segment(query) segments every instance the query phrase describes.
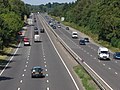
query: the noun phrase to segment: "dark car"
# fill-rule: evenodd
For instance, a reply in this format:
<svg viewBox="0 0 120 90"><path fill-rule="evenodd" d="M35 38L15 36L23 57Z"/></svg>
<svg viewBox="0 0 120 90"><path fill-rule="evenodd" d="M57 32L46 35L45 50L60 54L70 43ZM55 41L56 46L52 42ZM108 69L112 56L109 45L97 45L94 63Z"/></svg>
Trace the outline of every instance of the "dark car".
<svg viewBox="0 0 120 90"><path fill-rule="evenodd" d="M66 27L66 30L69 30L69 27Z"/></svg>
<svg viewBox="0 0 120 90"><path fill-rule="evenodd" d="M42 71L44 71L42 70L44 69L39 66L34 66L31 70L31 76L32 78L37 77L43 77L44 76Z"/></svg>
<svg viewBox="0 0 120 90"><path fill-rule="evenodd" d="M36 19L33 21L36 22Z"/></svg>
<svg viewBox="0 0 120 90"><path fill-rule="evenodd" d="M114 60L115 59L119 59L120 61L120 52L115 52L113 55Z"/></svg>
<svg viewBox="0 0 120 90"><path fill-rule="evenodd" d="M36 27L34 27L34 30L38 30L38 28Z"/></svg>
<svg viewBox="0 0 120 90"><path fill-rule="evenodd" d="M34 35L38 35L39 33L38 29L37 31L36 29L34 32Z"/></svg>
<svg viewBox="0 0 120 90"><path fill-rule="evenodd" d="M55 29L56 29L56 26L53 25L52 28Z"/></svg>
<svg viewBox="0 0 120 90"><path fill-rule="evenodd" d="M44 33L44 28L41 28L40 31L42 33Z"/></svg>
<svg viewBox="0 0 120 90"><path fill-rule="evenodd" d="M89 42L89 38L84 38L85 43L86 42Z"/></svg>
<svg viewBox="0 0 120 90"><path fill-rule="evenodd" d="M84 38L83 40L82 38L79 42L80 45L86 45Z"/></svg>

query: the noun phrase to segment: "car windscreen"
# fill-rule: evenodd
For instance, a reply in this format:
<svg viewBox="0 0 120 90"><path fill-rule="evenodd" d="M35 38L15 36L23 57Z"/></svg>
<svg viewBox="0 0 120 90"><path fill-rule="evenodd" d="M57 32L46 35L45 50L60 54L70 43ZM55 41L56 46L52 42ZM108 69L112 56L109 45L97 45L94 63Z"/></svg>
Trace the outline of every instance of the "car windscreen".
<svg viewBox="0 0 120 90"><path fill-rule="evenodd" d="M120 57L120 53L116 53L116 56Z"/></svg>
<svg viewBox="0 0 120 90"><path fill-rule="evenodd" d="M108 51L101 51L101 53L108 54Z"/></svg>
<svg viewBox="0 0 120 90"><path fill-rule="evenodd" d="M73 33L73 35L77 35L77 33Z"/></svg>
<svg viewBox="0 0 120 90"><path fill-rule="evenodd" d="M44 69L40 68L36 68L32 69L35 70L36 72L40 72Z"/></svg>

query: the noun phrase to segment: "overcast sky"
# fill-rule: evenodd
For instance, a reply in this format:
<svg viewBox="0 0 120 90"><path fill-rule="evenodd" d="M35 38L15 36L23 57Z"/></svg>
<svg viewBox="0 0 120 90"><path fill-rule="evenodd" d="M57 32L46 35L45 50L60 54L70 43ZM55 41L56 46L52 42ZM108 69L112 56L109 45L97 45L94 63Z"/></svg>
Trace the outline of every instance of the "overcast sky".
<svg viewBox="0 0 120 90"><path fill-rule="evenodd" d="M72 2L77 0L21 0L28 4L35 5L45 4L51 2L51 3L54 2L63 3L68 2Z"/></svg>

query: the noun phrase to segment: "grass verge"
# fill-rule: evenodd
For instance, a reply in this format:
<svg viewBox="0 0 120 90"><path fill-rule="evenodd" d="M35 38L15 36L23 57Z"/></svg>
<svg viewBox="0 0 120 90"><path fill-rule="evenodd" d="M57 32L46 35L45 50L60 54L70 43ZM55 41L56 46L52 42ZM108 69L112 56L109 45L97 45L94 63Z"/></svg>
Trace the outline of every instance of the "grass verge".
<svg viewBox="0 0 120 90"><path fill-rule="evenodd" d="M86 90L98 90L98 87L89 75L84 69L82 66L78 65L79 66L75 66L74 69L74 70L77 74L81 80L83 85L84 86Z"/></svg>
<svg viewBox="0 0 120 90"><path fill-rule="evenodd" d="M7 56L7 54L8 54L12 52L13 48L14 47L5 47L2 52L1 54L0 52L0 60L6 60ZM2 54L2 53L6 53L6 54ZM14 43L13 45L15 46Z"/></svg>

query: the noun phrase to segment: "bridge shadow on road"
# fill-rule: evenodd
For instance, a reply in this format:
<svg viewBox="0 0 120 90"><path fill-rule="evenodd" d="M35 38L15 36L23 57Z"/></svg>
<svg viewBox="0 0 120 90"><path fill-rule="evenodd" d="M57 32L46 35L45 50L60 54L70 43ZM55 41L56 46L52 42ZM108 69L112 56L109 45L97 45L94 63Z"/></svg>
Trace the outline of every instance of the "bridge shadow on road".
<svg viewBox="0 0 120 90"><path fill-rule="evenodd" d="M10 77L0 76L0 81L7 80L9 80L14 79Z"/></svg>

